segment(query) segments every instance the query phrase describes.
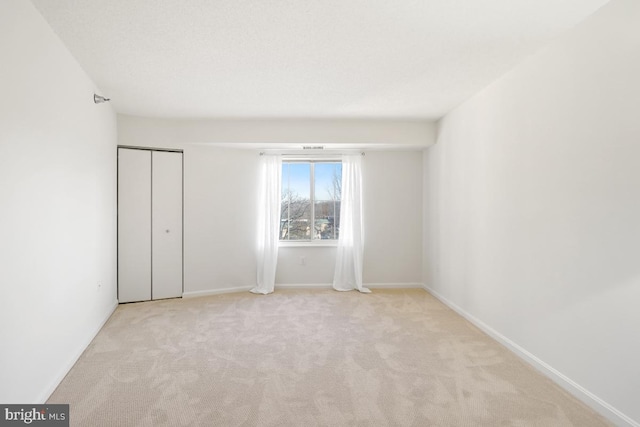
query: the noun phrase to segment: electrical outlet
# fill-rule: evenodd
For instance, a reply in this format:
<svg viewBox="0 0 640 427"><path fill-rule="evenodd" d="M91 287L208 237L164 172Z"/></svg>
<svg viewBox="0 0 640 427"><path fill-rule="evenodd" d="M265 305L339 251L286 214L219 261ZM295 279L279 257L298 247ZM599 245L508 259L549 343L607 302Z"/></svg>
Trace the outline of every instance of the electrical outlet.
<svg viewBox="0 0 640 427"><path fill-rule="evenodd" d="M302 256L301 256L299 261L300 265L305 266L306 264L306 257Z"/></svg>

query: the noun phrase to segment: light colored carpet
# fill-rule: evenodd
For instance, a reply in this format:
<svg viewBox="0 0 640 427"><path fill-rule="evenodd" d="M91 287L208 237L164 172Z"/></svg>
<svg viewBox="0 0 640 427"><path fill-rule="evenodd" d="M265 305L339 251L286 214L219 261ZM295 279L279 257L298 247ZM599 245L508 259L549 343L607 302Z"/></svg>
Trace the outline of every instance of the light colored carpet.
<svg viewBox="0 0 640 427"><path fill-rule="evenodd" d="M421 289L409 290L377 290L368 295L327 290L279 290L268 296L240 293L190 299L178 299L121 305L50 398L49 403L70 403L71 426L487 426L607 426L605 420Z"/></svg>

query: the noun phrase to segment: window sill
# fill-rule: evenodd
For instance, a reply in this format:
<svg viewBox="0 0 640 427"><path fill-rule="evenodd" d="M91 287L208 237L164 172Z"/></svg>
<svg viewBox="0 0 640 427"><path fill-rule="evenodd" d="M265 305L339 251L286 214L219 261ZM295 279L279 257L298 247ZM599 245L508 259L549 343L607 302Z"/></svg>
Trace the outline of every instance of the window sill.
<svg viewBox="0 0 640 427"><path fill-rule="evenodd" d="M279 241L279 247L338 247L338 240L305 240L303 241Z"/></svg>

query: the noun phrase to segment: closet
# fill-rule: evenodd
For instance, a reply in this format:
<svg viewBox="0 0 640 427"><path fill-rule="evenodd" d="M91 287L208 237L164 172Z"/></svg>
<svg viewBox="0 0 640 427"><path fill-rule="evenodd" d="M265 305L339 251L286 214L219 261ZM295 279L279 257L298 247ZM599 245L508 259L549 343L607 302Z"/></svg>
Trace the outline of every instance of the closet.
<svg viewBox="0 0 640 427"><path fill-rule="evenodd" d="M118 301L121 303L181 297L183 290L183 155L182 151L122 147L118 147L118 217Z"/></svg>

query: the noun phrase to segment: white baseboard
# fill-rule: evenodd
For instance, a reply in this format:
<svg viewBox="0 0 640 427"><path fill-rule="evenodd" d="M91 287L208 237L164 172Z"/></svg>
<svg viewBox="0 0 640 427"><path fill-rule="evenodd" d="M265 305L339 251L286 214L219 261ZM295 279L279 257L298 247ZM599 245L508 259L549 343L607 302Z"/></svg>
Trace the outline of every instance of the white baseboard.
<svg viewBox="0 0 640 427"><path fill-rule="evenodd" d="M363 284L363 286L372 289L416 289L414 288L424 289L424 284L420 283L408 282L402 283L369 283Z"/></svg>
<svg viewBox="0 0 640 427"><path fill-rule="evenodd" d="M407 283L364 283L363 286L372 289L401 289L418 288L423 289L424 285L421 283L416 283L411 282ZM332 283L323 283L321 284L276 284L275 287L277 289L332 289L333 286Z"/></svg>
<svg viewBox="0 0 640 427"><path fill-rule="evenodd" d="M37 403L44 404L53 393L78 360L80 357L112 315L118 306L118 302L116 299L105 313L100 323L92 330L87 339L79 346L77 351L72 356L68 362L59 370L58 374L54 377L49 386L45 388L36 400Z"/></svg>
<svg viewBox="0 0 640 427"><path fill-rule="evenodd" d="M614 423L619 426L640 427L640 423L632 419L560 372L545 362L541 360L517 344L501 334L489 326L454 303L430 288L426 284L422 288L477 327L531 365L536 369L559 385L593 409Z"/></svg>
<svg viewBox="0 0 640 427"><path fill-rule="evenodd" d="M318 284L276 284L275 287L276 290L281 289L332 289L332 283L320 283Z"/></svg>
<svg viewBox="0 0 640 427"><path fill-rule="evenodd" d="M184 298L190 298L206 296L223 294L239 292L247 292L255 286L239 286L237 287L232 287L217 289L206 290L198 291L184 292L182 296Z"/></svg>
<svg viewBox="0 0 640 427"><path fill-rule="evenodd" d="M184 292L182 296L184 298L190 298L214 295L238 292L246 292L253 288L253 286L239 286L237 287L231 287L216 289L198 291ZM417 288L424 289L424 285L421 283L407 282L409 283L366 283L362 286L372 289L402 289ZM315 283L311 284L275 284L275 290L282 289L332 289L332 283Z"/></svg>

